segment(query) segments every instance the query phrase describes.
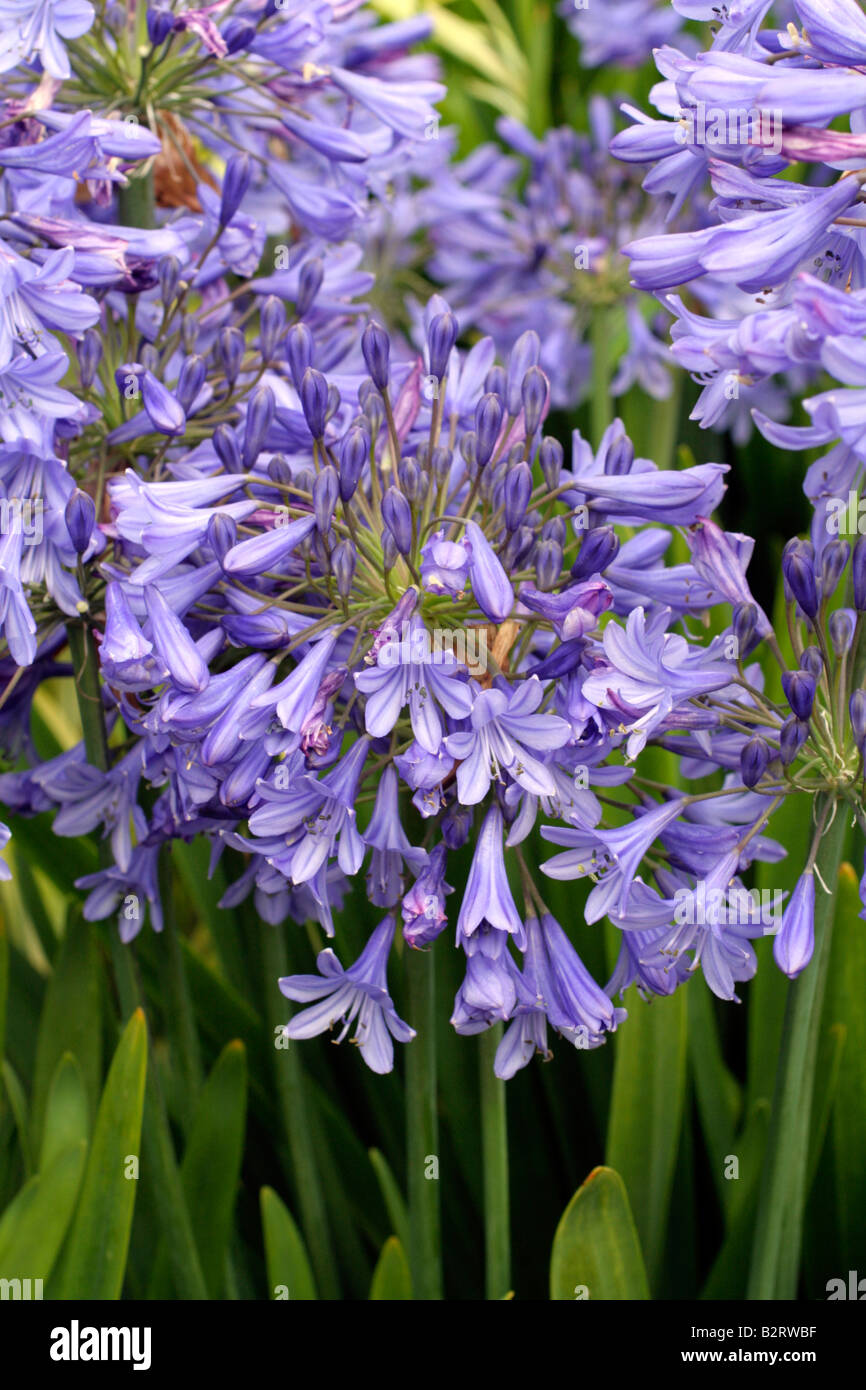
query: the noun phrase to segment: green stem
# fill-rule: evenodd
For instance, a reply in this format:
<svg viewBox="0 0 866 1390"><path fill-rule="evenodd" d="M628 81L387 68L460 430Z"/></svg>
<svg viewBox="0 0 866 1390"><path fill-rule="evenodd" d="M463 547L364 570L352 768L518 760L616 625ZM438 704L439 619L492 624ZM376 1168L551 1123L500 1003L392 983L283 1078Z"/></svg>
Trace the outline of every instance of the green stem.
<svg viewBox="0 0 866 1390"><path fill-rule="evenodd" d="M409 1259L414 1299L432 1301L443 1298L438 1170L438 1126L436 1024L434 958L432 952L406 948L407 1015L418 1034L406 1048L406 1105L409 1229Z"/></svg>
<svg viewBox="0 0 866 1390"><path fill-rule="evenodd" d="M166 1238L176 1290L182 1299L206 1301L208 1294L183 1192L163 1097L155 1064L151 1038L149 1047L146 1086L147 1119L142 1132L144 1166L152 1180L152 1190L161 1229ZM105 772L110 765L102 703L97 653L91 629L71 622L66 629L75 673L75 681L87 760ZM143 1002L130 948L119 940L116 929L109 932L109 948L122 1019L127 1019ZM108 861L108 844L103 841L100 845L100 860L103 865Z"/></svg>
<svg viewBox="0 0 866 1390"><path fill-rule="evenodd" d="M498 1023L481 1035L479 1041L482 1152L484 1182L484 1215L486 1271L486 1297L492 1300L502 1300L511 1288L509 1172L505 1083L494 1075L494 1060L502 1034L502 1025Z"/></svg>
<svg viewBox="0 0 866 1390"><path fill-rule="evenodd" d="M184 1131L188 1128L203 1081L203 1067L197 1027L184 964L174 905L174 886L168 847L161 852L159 869L160 895L163 913L163 942L165 954L165 966L164 979L166 988L167 1024L181 1079L181 1107Z"/></svg>
<svg viewBox="0 0 866 1390"><path fill-rule="evenodd" d="M747 1295L748 1301L796 1298L807 1182L810 1129L821 1018L830 950L835 903L834 895L845 838L847 816L839 805L832 824L824 833L815 865L830 890L829 894L816 882L815 945L812 962L789 987L754 1240Z"/></svg>
<svg viewBox="0 0 866 1390"><path fill-rule="evenodd" d="M339 1300L340 1290L326 1207L319 1177L314 1136L311 1130L305 1076L297 1044L291 1042L287 1049L274 1049L276 1086L284 1130L288 1143L299 1208L300 1222L310 1255L320 1296L330 1300ZM281 1006L278 980L287 974L288 968L282 928L258 922L264 993L271 1039L276 1038L276 1029L285 1023L285 1013Z"/></svg>
<svg viewBox="0 0 866 1390"><path fill-rule="evenodd" d="M152 173L141 176L131 177L128 184L120 189L118 194L119 220L122 225L137 228L154 227L155 217L154 191Z"/></svg>

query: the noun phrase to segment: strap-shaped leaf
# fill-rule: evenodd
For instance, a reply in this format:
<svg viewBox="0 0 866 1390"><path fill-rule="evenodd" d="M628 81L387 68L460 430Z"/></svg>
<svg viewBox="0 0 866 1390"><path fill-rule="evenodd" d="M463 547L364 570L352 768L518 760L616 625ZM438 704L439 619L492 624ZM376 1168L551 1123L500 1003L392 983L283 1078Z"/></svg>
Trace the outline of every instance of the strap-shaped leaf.
<svg viewBox="0 0 866 1390"><path fill-rule="evenodd" d="M625 1186L619 1174L607 1167L597 1167L571 1200L561 1219L554 1238L550 1271L551 1300L648 1300L649 1291L642 1253Z"/></svg>

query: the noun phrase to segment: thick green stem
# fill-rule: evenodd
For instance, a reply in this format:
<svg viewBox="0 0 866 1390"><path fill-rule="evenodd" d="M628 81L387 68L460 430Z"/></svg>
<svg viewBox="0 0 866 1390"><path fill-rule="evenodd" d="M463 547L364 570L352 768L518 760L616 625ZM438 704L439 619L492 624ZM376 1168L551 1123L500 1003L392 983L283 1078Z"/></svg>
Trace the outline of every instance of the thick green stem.
<svg viewBox="0 0 866 1390"><path fill-rule="evenodd" d="M511 1284L509 1174L505 1083L494 1075L494 1060L502 1034L502 1025L498 1024L481 1034L479 1042L482 1150L484 1185L484 1204L486 1295L490 1300L502 1300L509 1291Z"/></svg>
<svg viewBox="0 0 866 1390"><path fill-rule="evenodd" d="M408 1253L414 1299L419 1300L438 1300L443 1297L439 1198L436 1021L434 959L432 952L407 948L405 955L407 990L407 1015L418 1036L406 1047L406 1095L407 1157L410 1245Z"/></svg>
<svg viewBox="0 0 866 1390"><path fill-rule="evenodd" d="M197 1027L184 964L174 905L174 886L169 855L167 847L161 852L159 870L160 893L163 915L163 938L165 957L164 983L166 988L167 1026L181 1081L180 1100L185 1131L190 1123L203 1081L203 1067Z"/></svg>
<svg viewBox="0 0 866 1390"><path fill-rule="evenodd" d="M287 1048L275 1049L275 1071L277 1092L283 1124L288 1145L299 1207L300 1222L310 1255L320 1296L330 1300L340 1299L340 1290L326 1207L319 1177L314 1138L310 1124L304 1071L297 1045L291 1042ZM267 1009L270 1037L277 1039L277 1030L286 1022L277 981L288 972L282 928L257 923L260 939L264 994Z"/></svg>
<svg viewBox="0 0 866 1390"><path fill-rule="evenodd" d="M122 225L139 229L153 227L155 221L153 176L149 173L142 176L132 177L127 185L120 189L118 196L119 220Z"/></svg>
<svg viewBox="0 0 866 1390"><path fill-rule="evenodd" d="M822 840L815 866L831 892L825 893L816 881L815 946L811 963L789 988L752 1254L747 1300L795 1299L797 1292L807 1180L810 1130L821 1019L831 942L837 879L845 838L847 818L840 804Z"/></svg>

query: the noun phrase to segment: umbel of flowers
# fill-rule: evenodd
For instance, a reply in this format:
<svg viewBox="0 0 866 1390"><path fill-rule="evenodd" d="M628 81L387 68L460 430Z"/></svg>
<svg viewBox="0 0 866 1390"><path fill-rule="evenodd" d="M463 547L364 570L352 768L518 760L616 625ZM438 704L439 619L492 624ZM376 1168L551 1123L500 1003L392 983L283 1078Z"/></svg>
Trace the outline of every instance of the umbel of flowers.
<svg viewBox="0 0 866 1390"><path fill-rule="evenodd" d="M5 499L1 559L3 801L23 816L54 809L58 836L101 831L109 851L103 868L79 881L90 919L115 913L127 942L146 916L161 929L159 858L174 840L205 836L235 874L226 907L251 895L264 922L316 920L334 944L319 955L318 973L281 980L283 994L302 1005L286 1026L291 1038L352 1027L366 1063L385 1072L414 1025L398 1017L387 990L388 955L399 930L409 950L428 951L447 927L466 966L451 1022L467 1035L508 1023L494 1066L504 1078L549 1048L549 1029L577 1047L595 1048L625 1017L614 999L634 981L645 994L669 994L698 969L723 1000L757 968L752 939L772 930L776 964L796 977L812 956L819 842L837 817L862 814L866 695L858 686L866 565L862 544L790 542L783 561L793 659L789 666L746 581L752 543L712 521L724 490L724 465L709 463L671 473L636 455L618 420L593 447L576 433L568 451L544 429L551 396L537 332L525 329L501 363L488 336L462 351L459 318L436 296L420 311L413 341L395 340L353 302L370 284L340 238L435 118L429 62L405 56L416 26L371 28L364 12L325 5L197 11L148 10L145 37L108 9L88 37L148 121L129 120L120 94L97 116L83 104L95 78L76 39L95 18L84 4L53 8L55 28L21 25L4 61L13 71L0 152L3 198L0 476ZM619 961L609 982L594 981L545 904L526 844L536 825L555 851L541 867L546 877L591 879L586 921L608 918L622 931ZM770 836L773 812L792 794L814 805L816 838L780 922L742 909L744 872L784 851ZM80 693L84 740L44 762L30 734L31 703L41 681L68 675ZM348 880L365 872L368 896L383 918L355 963L341 960L337 913ZM177 178L180 210L146 231L111 220L146 188ZM680 789L659 786L641 767L648 744L679 755ZM222 186L197 161L194 129L213 117ZM258 275L266 227L295 238L284 266ZM448 856L471 843L469 882L448 904ZM783 664L783 704L765 693L761 649ZM685 537L690 559L667 563L676 532Z"/></svg>

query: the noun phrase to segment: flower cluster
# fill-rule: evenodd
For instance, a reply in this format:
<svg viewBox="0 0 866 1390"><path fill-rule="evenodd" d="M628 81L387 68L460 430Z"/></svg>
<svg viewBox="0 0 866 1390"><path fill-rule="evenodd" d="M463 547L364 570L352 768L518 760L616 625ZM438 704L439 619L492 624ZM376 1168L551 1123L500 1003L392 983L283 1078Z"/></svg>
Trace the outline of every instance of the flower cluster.
<svg viewBox="0 0 866 1390"><path fill-rule="evenodd" d="M790 664L745 578L753 543L712 520L726 488L722 463L666 471L636 454L618 419L593 447L575 432L569 455L544 425L554 397L544 349L570 335L578 306L522 304L523 269L505 270L516 228L540 228L555 201L541 251L559 256L581 199L607 186L578 172L590 146L557 131L538 144L507 127L537 171L524 219L493 168L490 228L501 224L499 301L508 353L477 331L495 311L478 280L468 210L453 218L456 185L442 185L438 270L458 297L419 306L413 349L367 315L360 246L343 240L424 138L439 90L426 59L405 54L418 25L375 26L356 4L288 4L148 11L146 42L109 8L97 22L88 4L36 5L18 35L0 154L4 193L0 333L0 610L4 803L21 816L53 810L56 835L103 834L102 866L78 881L90 920L118 914L122 939L162 925L159 860L171 842L203 836L233 874L224 907L251 898L265 924L314 921L339 947L337 914L350 880L361 874L382 921L353 965L324 949L316 973L281 980L284 995L306 1006L286 1025L290 1038L309 1037L343 1021L375 1072L393 1066L393 1041L413 1038L387 991L391 950L428 950L448 926L449 856L471 844L472 866L452 923L465 971L451 1021L465 1035L506 1023L495 1068L505 1078L548 1049L548 1026L578 1048L598 1047L625 1017L614 997L635 981L645 994L668 994L699 969L721 999L756 970L753 938L773 931L777 964L793 977L809 962L817 847L832 815L861 812L866 695L857 687L866 561L862 544L791 542L782 563L789 605ZM816 805L816 842L779 925L742 910L743 873L784 851L765 833L775 810L792 794ZM618 966L602 988L543 899L535 867L544 841L558 848L540 867L549 879L590 879L585 921L608 917L623 934ZM85 738L45 761L31 740L31 703L42 682L63 673L76 681ZM739 236L737 222L644 240L644 284L676 284L721 233ZM737 275L793 274L793 224L758 213L764 248L737 252ZM94 77L75 38L92 21L89 39L111 72L132 76L136 121L119 101L97 118L84 102ZM776 181L817 235L859 195L856 176L825 190ZM620 368L653 386L656 354L636 302L633 350ZM641 764L649 744L679 757L678 785L661 786ZM784 703L767 693L758 647L783 665ZM159 204L156 227L126 226L151 186ZM485 173L462 170L463 188L484 202ZM598 235L599 293L616 246ZM265 237L291 239L263 275ZM761 178L730 164L730 177Z"/></svg>
<svg viewBox="0 0 866 1390"><path fill-rule="evenodd" d="M866 24L855 1L795 0L801 27L761 28L770 4L758 1L730 10L705 3L677 3L682 14L719 22L711 48L694 56L664 46L655 59L664 80L653 89L656 120L632 111L636 124L613 139L612 152L625 161L653 165L644 186L653 192L675 192L680 202L702 189L708 177L715 195L713 221L697 230L642 237L626 247L634 285L657 293L674 315L673 356L703 387L692 416L706 427L729 422L748 405L765 437L786 447L804 448L839 440L829 458L812 470L806 489L814 502L851 482L861 467L863 356L863 220L859 212L866 173L858 96L866 50ZM787 413L790 398L817 382L826 371L849 389L818 392L803 402L813 422L807 429L777 424ZM696 305L669 291L687 285ZM851 111L850 129L835 128Z"/></svg>

